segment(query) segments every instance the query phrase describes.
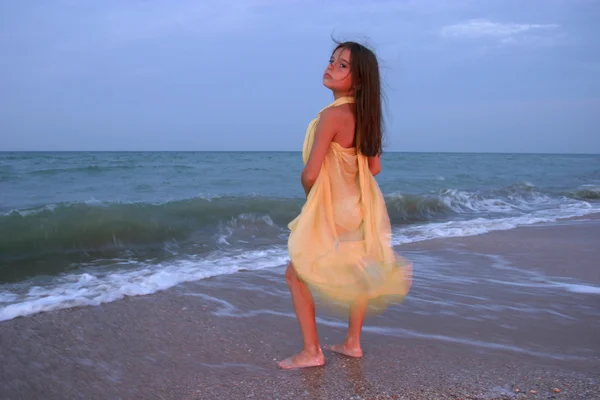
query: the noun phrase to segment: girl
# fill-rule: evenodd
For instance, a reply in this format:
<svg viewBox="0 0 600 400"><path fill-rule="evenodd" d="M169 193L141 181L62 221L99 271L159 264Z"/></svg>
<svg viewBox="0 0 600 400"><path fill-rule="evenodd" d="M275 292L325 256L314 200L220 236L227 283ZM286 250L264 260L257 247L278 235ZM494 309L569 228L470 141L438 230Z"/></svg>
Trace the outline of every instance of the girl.
<svg viewBox="0 0 600 400"><path fill-rule="evenodd" d="M380 80L378 62L374 53L358 43L347 42L338 44L323 75L323 84L333 92L335 101L323 109L309 125L305 137L302 156L305 164L301 179L307 198L300 215L289 224L290 234L288 245L291 261L286 271L286 279L302 334L304 346L301 352L278 363L283 370L324 365L324 358L317 334L314 302L310 288L334 302L348 305L350 309L348 333L344 343L325 348L350 357L361 357L360 334L369 301L382 305L406 295L411 284L410 263L401 264L390 244L391 234L389 218L384 199L374 178L380 171L380 157L382 150L382 120Z"/></svg>

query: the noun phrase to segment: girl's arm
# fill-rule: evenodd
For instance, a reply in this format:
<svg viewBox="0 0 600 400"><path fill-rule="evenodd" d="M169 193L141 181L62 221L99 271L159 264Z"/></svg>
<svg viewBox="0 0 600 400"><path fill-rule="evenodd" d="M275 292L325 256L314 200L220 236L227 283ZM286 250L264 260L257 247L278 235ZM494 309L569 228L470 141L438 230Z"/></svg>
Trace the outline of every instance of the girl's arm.
<svg viewBox="0 0 600 400"><path fill-rule="evenodd" d="M377 156L371 157L368 158L369 169L373 176L376 176L381 170L381 162L380 157L378 154Z"/></svg>
<svg viewBox="0 0 600 400"><path fill-rule="evenodd" d="M338 130L341 113L335 108L328 108L322 112L316 128L314 140L308 160L301 175L301 182L307 196L318 177L323 162L332 141Z"/></svg>

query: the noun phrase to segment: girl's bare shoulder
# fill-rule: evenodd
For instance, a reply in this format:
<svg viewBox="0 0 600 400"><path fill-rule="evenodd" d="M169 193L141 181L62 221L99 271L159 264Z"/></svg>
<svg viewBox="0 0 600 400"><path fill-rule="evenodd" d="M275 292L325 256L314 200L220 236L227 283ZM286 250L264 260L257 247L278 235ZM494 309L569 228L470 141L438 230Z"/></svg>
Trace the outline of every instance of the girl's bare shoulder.
<svg viewBox="0 0 600 400"><path fill-rule="evenodd" d="M354 113L349 105L346 104L327 108L321 113L321 117L331 122L343 125L347 124L349 122L353 123L355 118Z"/></svg>

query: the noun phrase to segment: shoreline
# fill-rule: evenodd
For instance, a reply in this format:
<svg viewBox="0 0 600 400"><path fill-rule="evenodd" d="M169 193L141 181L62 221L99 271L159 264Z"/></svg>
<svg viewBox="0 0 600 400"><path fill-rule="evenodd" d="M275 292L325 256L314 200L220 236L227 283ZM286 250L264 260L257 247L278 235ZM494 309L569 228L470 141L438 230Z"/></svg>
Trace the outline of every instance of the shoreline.
<svg viewBox="0 0 600 400"><path fill-rule="evenodd" d="M415 261L415 281L405 303L392 307L382 315L367 318L363 335L364 359L355 361L328 353L326 367L296 371L278 371L275 362L299 350L300 336L281 268L236 273L183 284L150 295L130 297L104 304L51 311L0 322L1 368L0 397L4 399L33 398L140 399L291 398L440 399L451 398L494 399L559 398L600 399L600 318L600 295L570 291L571 284L599 287L597 239L600 229L600 214L552 224L522 227L475 236L440 239L399 246L397 251ZM345 321L322 312L318 305L318 329L323 345L342 340ZM565 260L577 259L576 267L563 268Z"/></svg>
<svg viewBox="0 0 600 400"><path fill-rule="evenodd" d="M174 281L165 285L157 283L155 279L160 279L160 270L154 271L152 276L146 279L136 287L135 277L131 276L129 281L120 282L120 286L114 286L117 282L107 281L103 284L111 285L112 289L105 293L95 293L91 297L84 294L77 294L78 290L77 285L81 284L85 285L85 275L71 275L72 279L63 283L63 287L49 288L70 297L75 295L79 297L62 304L63 299L58 302L48 302L44 295L38 294L30 298L7 305L0 313L0 323L11 320L15 318L31 316L41 312L46 312L83 306L93 306L114 301L118 301L130 296L151 295L187 282L202 279L209 279L220 274L228 275L246 271L257 271L257 269L247 268L238 269L229 264L235 262L234 257L227 261L229 271L212 272L208 270L204 273L197 273L204 270L195 269L191 264L198 261L192 257L187 263L191 265L186 271L187 276L175 277ZM539 227L540 228L558 225L565 226L567 222L579 223L600 220L600 211L580 216L560 218L553 222L539 222L529 225L521 225L507 229L494 230L469 236L457 236L441 237L394 245L395 249L399 252L435 248L446 243L456 243L460 246L464 246L464 242L470 242L479 243L479 238L491 236L501 238L508 244L512 237L512 232ZM279 261L268 260L268 268L277 268L277 262L286 263L287 253L280 247L278 254L273 256ZM103 282L97 281L96 286L101 287ZM592 279L597 283L600 278L597 276ZM121 287L129 287L128 290L120 291ZM21 296L25 296L25 292L21 291ZM483 239L484 246L488 239ZM53 296L49 291L46 296ZM266 262L263 256L260 261ZM25 285L22 290L27 290ZM8 299L12 296L9 292ZM78 281L83 279L83 283Z"/></svg>

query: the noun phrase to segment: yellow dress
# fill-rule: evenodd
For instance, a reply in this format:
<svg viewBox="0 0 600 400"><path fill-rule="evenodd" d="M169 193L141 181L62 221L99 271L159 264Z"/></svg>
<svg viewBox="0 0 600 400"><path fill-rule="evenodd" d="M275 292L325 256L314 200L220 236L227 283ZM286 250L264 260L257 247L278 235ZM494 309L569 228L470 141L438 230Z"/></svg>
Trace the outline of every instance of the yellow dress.
<svg viewBox="0 0 600 400"><path fill-rule="evenodd" d="M288 241L289 256L297 275L314 291L339 305L348 305L360 298L368 298L372 309L382 309L390 303L402 300L409 290L412 282L412 264L396 254L391 245L391 226L384 198L376 181L369 169L368 157L358 153L355 148L344 148L333 141L321 167L317 180L309 193L300 213L288 226L291 232ZM353 97L343 97L324 108L308 126L302 151L303 163L307 162L313 144L315 131L322 111L329 107L354 102Z"/></svg>

